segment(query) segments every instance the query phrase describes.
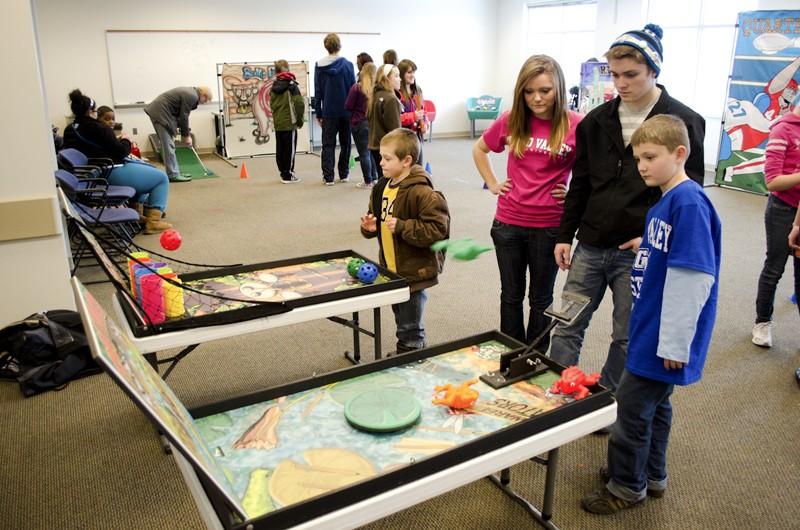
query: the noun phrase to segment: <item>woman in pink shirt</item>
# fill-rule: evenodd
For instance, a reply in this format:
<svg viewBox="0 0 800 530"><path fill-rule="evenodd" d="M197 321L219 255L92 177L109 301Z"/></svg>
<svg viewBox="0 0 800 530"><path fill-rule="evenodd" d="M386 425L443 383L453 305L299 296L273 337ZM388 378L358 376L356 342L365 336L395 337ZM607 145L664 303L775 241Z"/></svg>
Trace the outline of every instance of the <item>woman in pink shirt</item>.
<svg viewBox="0 0 800 530"><path fill-rule="evenodd" d="M787 242L797 213L800 200L800 109L798 96L791 108L791 112L777 119L771 126L766 148L765 178L767 187L770 193L765 212L766 246L766 258L759 278L756 305L756 319L752 334L752 343L764 347L772 347L772 322L773 306L777 285L784 271L787 260L792 252ZM795 257L794 264L794 285L796 294L800 286L800 264Z"/></svg>
<svg viewBox="0 0 800 530"><path fill-rule="evenodd" d="M567 98L562 69L555 60L545 55L534 55L524 63L517 78L511 112L504 112L483 134L473 147L473 160L489 190L498 197L496 212L491 231L496 250L501 282L501 331L525 343L531 343L545 330L551 321L543 312L553 301L553 289L558 268L553 256L568 178L575 161L575 130L582 116L567 110ZM489 152L501 152L508 148L507 179L501 182L497 177L489 160ZM527 328L524 322L523 303L527 289L530 312ZM549 348L549 335L539 343L538 349L544 353ZM530 285L526 287L526 274L530 269Z"/></svg>

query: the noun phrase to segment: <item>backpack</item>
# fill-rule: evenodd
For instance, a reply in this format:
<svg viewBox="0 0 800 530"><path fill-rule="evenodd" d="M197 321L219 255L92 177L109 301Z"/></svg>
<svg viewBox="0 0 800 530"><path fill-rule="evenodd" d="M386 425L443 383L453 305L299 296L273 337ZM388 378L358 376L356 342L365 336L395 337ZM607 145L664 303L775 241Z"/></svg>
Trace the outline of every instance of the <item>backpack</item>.
<svg viewBox="0 0 800 530"><path fill-rule="evenodd" d="M49 390L61 390L70 380L102 371L92 358L79 313L68 310L54 310L31 315L25 319L11 324L0 330L0 378L18 381L24 397L28 397Z"/></svg>

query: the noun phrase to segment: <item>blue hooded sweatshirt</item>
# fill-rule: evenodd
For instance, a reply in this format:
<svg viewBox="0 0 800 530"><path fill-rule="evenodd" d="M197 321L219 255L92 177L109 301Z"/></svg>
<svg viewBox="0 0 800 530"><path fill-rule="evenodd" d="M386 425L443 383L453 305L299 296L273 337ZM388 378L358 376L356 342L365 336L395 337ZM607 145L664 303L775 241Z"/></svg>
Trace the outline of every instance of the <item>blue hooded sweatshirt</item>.
<svg viewBox="0 0 800 530"><path fill-rule="evenodd" d="M347 117L349 114L344 105L349 89L355 82L354 68L352 63L343 57L329 56L322 59L316 63L314 75L315 97L314 107L317 118L332 118Z"/></svg>

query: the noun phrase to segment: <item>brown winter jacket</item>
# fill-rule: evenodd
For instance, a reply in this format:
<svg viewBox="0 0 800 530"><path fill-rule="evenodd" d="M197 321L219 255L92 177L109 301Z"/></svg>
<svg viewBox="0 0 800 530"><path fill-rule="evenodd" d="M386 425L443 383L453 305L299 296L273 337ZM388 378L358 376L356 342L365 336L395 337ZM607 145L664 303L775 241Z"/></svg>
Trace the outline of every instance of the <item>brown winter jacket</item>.
<svg viewBox="0 0 800 530"><path fill-rule="evenodd" d="M401 181L393 209L393 215L397 220L394 236L394 244L397 273L408 281L411 291L414 292L438 284L437 277L442 267L443 255L430 249L431 244L449 237L450 219L447 203L443 196L434 190L433 185L428 175L420 165L413 165L409 175ZM377 232L367 232L362 229L362 236L369 238L378 237L380 242L381 207L383 191L390 179L384 177L380 179L372 189L368 212L377 218ZM380 244L380 264L385 267L386 263Z"/></svg>
<svg viewBox="0 0 800 530"><path fill-rule="evenodd" d="M379 150L381 140L388 132L401 127L401 114L403 110L402 104L397 96L395 92L378 89L373 96L372 107L368 116L369 135L368 142L368 148L372 150Z"/></svg>

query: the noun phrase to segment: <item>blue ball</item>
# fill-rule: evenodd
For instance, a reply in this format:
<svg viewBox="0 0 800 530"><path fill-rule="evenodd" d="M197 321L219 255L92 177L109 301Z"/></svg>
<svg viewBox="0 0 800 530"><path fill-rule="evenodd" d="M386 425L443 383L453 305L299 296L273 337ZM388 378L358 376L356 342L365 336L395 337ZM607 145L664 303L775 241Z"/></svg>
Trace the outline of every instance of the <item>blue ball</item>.
<svg viewBox="0 0 800 530"><path fill-rule="evenodd" d="M363 263L359 268L357 274L357 278L364 283L369 284L374 282L378 275L378 269L374 264L370 263Z"/></svg>

